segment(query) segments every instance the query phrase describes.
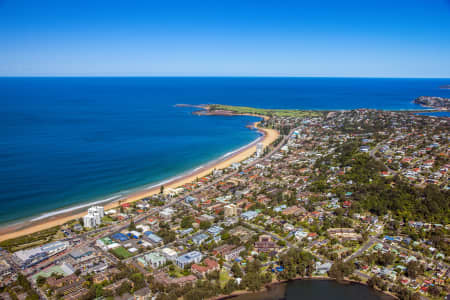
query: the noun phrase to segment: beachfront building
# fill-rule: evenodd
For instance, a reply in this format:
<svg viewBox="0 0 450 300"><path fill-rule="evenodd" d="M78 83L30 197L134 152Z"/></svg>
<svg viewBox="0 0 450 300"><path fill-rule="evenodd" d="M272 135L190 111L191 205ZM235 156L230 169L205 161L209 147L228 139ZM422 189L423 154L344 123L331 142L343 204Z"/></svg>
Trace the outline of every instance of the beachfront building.
<svg viewBox="0 0 450 300"><path fill-rule="evenodd" d="M178 257L176 260L176 265L183 269L184 269L184 267L193 263L198 263L202 260L203 256L201 252L197 251L192 251L190 252Z"/></svg>
<svg viewBox="0 0 450 300"><path fill-rule="evenodd" d="M104 208L100 206L93 206L88 209L88 213L87 215L83 217L83 224L85 228L91 228L99 226L101 224L101 220L104 216L105 215L104 210Z"/></svg>
<svg viewBox="0 0 450 300"><path fill-rule="evenodd" d="M258 157L262 157L263 153L263 145L260 141L258 144L257 142L256 149L256 156Z"/></svg>

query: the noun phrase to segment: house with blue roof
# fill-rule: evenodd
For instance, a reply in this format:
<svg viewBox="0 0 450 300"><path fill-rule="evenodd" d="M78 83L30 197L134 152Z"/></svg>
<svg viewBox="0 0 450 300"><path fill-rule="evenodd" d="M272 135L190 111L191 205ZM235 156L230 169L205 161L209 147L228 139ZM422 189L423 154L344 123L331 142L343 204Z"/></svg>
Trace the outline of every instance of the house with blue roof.
<svg viewBox="0 0 450 300"><path fill-rule="evenodd" d="M387 236L384 236L384 240L392 242L395 240L393 237L389 236L385 235Z"/></svg>

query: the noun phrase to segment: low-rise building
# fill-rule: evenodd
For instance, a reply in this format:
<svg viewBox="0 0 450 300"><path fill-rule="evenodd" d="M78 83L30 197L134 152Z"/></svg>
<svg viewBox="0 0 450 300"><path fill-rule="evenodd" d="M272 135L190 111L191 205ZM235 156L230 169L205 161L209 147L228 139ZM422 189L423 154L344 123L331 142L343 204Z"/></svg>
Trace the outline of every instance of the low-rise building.
<svg viewBox="0 0 450 300"><path fill-rule="evenodd" d="M164 265L166 262L166 258L161 254L157 252L153 252L144 256L145 261L151 266L155 269L160 267Z"/></svg>
<svg viewBox="0 0 450 300"><path fill-rule="evenodd" d="M176 264L181 268L183 268L188 265L194 263L198 263L202 260L203 256L201 252L197 251L192 251L190 252L180 256L176 259Z"/></svg>
<svg viewBox="0 0 450 300"><path fill-rule="evenodd" d="M193 264L191 267L191 272L196 275L200 277L204 277L207 274L216 270L219 270L220 268L219 264L215 261L211 259L207 258L203 261L203 265Z"/></svg>

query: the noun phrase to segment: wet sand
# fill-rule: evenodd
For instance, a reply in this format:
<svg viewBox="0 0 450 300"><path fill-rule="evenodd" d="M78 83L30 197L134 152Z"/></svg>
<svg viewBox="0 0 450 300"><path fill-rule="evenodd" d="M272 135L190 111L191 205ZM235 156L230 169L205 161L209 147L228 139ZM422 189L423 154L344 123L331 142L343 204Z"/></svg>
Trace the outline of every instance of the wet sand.
<svg viewBox="0 0 450 300"><path fill-rule="evenodd" d="M209 174L215 169L223 169L228 167L233 163L242 161L251 156L256 150L256 145L259 141L265 146L269 145L278 138L279 134L275 129L267 129L258 127L258 129L263 135L259 139L240 149L228 157L224 157L209 163L187 174L167 182L164 185L165 188L176 188ZM87 207L77 209L38 220L32 221L26 221L16 224L0 228L0 241L15 238L21 236L30 234L56 226L61 225L69 221L83 217L87 212ZM118 202L125 203L133 202L156 194L160 192L160 185L156 185L152 188L135 192L129 195L104 205L105 210L109 210L118 206ZM255 122L254 126L257 127L259 122ZM258 117L267 118L263 116L256 116Z"/></svg>

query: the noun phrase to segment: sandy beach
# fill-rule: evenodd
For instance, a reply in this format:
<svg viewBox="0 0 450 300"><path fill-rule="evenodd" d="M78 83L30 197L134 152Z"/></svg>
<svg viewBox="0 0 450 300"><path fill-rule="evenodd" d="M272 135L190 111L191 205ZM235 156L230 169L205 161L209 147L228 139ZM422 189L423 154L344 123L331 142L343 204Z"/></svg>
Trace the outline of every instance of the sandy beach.
<svg viewBox="0 0 450 300"><path fill-rule="evenodd" d="M81 217L86 214L87 208L81 208L69 212L56 215L46 218L34 221L27 221L17 224L0 228L0 241L2 241L33 233L56 226L61 225L67 222ZM252 155L256 150L256 142L253 142L245 147L240 149L228 157L222 158L207 164L183 176L163 184L165 188L175 188L194 181L198 178L208 175L215 169L225 169L233 163L242 161ZM156 185L154 188L145 190L138 191L120 199L121 203L133 202L146 197L151 196L160 192L160 185ZM269 145L278 138L279 134L276 130L257 127L259 122L257 122L253 125L264 135L257 140L265 146ZM107 210L118 206L118 200L103 205L106 211ZM258 116L256 117L269 118L264 116Z"/></svg>

